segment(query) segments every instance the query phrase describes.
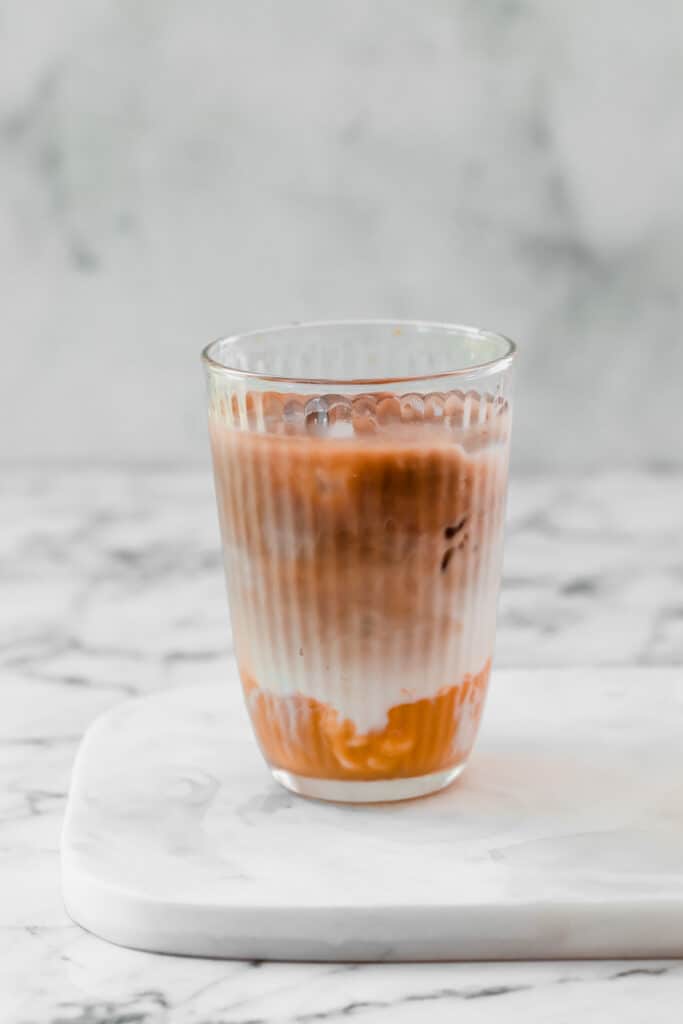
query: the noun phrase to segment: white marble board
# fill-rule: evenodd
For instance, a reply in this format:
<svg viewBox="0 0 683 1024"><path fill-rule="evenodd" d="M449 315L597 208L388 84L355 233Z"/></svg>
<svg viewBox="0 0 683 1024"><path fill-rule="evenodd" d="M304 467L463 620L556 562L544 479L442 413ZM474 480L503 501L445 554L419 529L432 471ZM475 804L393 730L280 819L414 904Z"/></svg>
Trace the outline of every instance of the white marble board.
<svg viewBox="0 0 683 1024"><path fill-rule="evenodd" d="M394 960L681 956L683 950L683 674L678 668L571 669L495 671L483 727L472 761L461 780L442 794L403 804L354 807L313 802L289 794L272 781L253 742L236 680L130 700L104 715L88 730L75 764L62 844L63 893L69 914L85 928L116 943L152 951L241 958L339 960Z"/></svg>

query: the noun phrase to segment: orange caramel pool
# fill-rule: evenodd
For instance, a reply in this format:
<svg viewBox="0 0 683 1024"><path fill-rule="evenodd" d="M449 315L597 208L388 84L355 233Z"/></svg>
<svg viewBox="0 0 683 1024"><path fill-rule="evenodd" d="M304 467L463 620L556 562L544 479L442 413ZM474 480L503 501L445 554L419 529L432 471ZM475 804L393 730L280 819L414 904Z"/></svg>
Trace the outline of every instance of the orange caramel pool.
<svg viewBox="0 0 683 1024"><path fill-rule="evenodd" d="M271 765L305 777L353 781L371 781L419 776L447 769L467 759L482 711L490 670L490 661L479 674L466 676L460 684L444 688L432 697L396 705L390 708L384 728L359 733L351 720L342 718L336 710L324 702L297 694L283 697L261 690L247 672L242 673L243 685L253 727L263 754Z"/></svg>

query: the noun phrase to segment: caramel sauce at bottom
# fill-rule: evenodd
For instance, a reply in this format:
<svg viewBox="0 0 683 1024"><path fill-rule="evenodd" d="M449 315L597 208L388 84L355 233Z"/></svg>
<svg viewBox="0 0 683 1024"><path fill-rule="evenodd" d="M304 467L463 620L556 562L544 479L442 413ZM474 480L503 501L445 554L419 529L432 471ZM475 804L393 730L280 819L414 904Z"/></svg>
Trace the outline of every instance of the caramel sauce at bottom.
<svg viewBox="0 0 683 1024"><path fill-rule="evenodd" d="M479 724L490 671L490 660L478 674L465 676L457 685L442 688L435 696L393 706L389 710L385 727L358 734L353 721L344 718L328 704L299 694L280 696L260 689L256 681L246 672L242 672L243 685L253 726L263 754L271 765L305 777L340 780L369 781L413 777L445 770L463 762L468 755Z"/></svg>

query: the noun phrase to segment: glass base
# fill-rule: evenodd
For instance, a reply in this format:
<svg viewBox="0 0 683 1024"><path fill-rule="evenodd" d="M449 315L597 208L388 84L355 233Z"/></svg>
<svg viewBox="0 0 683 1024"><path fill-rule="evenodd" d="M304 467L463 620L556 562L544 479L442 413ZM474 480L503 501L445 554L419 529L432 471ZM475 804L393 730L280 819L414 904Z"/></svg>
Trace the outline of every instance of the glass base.
<svg viewBox="0 0 683 1024"><path fill-rule="evenodd" d="M353 781L313 778L298 775L282 769L271 768L274 778L289 790L299 795L314 799L334 802L359 803L392 802L412 799L434 793L444 788L454 781L464 770L465 762L442 771L414 777L374 781Z"/></svg>

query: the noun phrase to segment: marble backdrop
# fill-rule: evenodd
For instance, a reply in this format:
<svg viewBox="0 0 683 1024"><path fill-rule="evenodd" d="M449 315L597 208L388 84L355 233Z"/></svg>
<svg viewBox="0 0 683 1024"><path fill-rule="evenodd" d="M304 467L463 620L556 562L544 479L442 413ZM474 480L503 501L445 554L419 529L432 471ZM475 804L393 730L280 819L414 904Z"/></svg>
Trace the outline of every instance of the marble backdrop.
<svg viewBox="0 0 683 1024"><path fill-rule="evenodd" d="M680 414L683 223L683 7L674 1L609 0L545 3L540 0L401 0L369 4L331 0L198 0L192 3L121 0L0 0L0 258L2 346L0 456L192 461L206 457L199 346L219 333L295 319L362 315L451 319L500 329L522 341L515 457L524 468L681 462Z"/></svg>

